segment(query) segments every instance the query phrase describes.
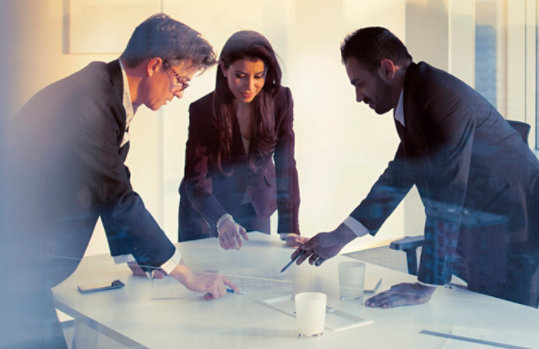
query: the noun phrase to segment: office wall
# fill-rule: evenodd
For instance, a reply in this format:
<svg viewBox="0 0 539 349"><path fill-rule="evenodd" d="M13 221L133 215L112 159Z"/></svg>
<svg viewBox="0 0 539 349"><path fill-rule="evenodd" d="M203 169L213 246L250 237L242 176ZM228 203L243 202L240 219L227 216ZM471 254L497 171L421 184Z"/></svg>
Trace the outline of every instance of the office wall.
<svg viewBox="0 0 539 349"><path fill-rule="evenodd" d="M224 5L214 1L212 9L201 12L196 4L164 1L164 10L176 18L180 18L200 30L219 50L230 34L237 30L249 28L263 32L272 43L281 60L283 71L283 83L292 89L295 106L296 157L301 191L300 226L304 235L311 236L318 232L333 229L344 219L366 194L393 155L398 143L391 116L378 117L366 106L356 104L354 91L349 82L340 58L340 44L346 35L361 26L376 25L386 26L404 38L404 1L385 0L370 4L351 0L334 1L320 0L270 0L248 1L235 0ZM197 80L181 102L170 106L165 110L163 132L165 144L163 221L167 232L175 239L177 226L178 185L183 173L184 151L188 121L187 108L185 104L213 90L215 71L211 70ZM402 235L404 218L400 208L388 221L376 239L367 238L359 240L347 247L347 250L369 247ZM276 230L276 214L272 218L272 231ZM244 8L238 16L237 8Z"/></svg>
<svg viewBox="0 0 539 349"><path fill-rule="evenodd" d="M379 117L364 105L358 105L340 60L339 46L345 35L360 26L385 25L404 38L404 0L385 0L366 4L351 0L334 1L306 0L211 1L202 3L163 0L144 3L149 7L147 15L152 14L154 5L202 32L218 51L232 32L247 28L261 31L270 39L280 57L284 72L283 82L292 89L295 101L296 156L300 178L301 195L300 222L303 234L310 236L320 231L333 229L346 217L368 190L393 155L397 142L390 115ZM93 28L96 13L114 13L120 27L135 26L140 20L133 21L129 16L140 15L140 11L121 14L118 10L125 1L49 0L20 0L7 3L17 22L17 50L10 55L12 69L18 83L14 87L13 109L17 109L39 89L83 67L92 60L108 61L117 57L129 37L115 39L116 52L110 52L110 41L96 42L95 35L87 38L90 44L85 45L75 40L82 37L80 28ZM177 235L177 187L182 176L189 103L213 89L215 69L195 79L183 98L157 112L151 112L142 107L137 114L131 128L132 141L128 164L131 170L133 186L173 241ZM400 208L384 226L377 240L388 240L403 233L403 216ZM98 225L87 254L106 253L107 248L102 227ZM351 248L362 248L378 241L366 238ZM107 26L106 17L101 24Z"/></svg>
<svg viewBox="0 0 539 349"><path fill-rule="evenodd" d="M284 73L283 82L292 89L295 102L296 158L298 166L302 203L300 209L300 224L304 235L311 236L318 232L332 229L342 221L366 194L393 155L398 141L390 114L382 116L375 115L368 107L356 103L354 93L340 60L339 47L345 35L361 26L376 25L386 26L404 40L416 60L426 60L441 68L452 71L466 81L474 82L469 67L462 65L470 58L461 54L470 45L468 25L471 19L470 2L463 0L382 0L374 2L351 0L242 0L194 2L190 1L164 0L134 1L138 6L124 14L117 11L130 1L48 0L3 0L3 4L13 16L12 21L16 23L13 33L18 43L16 50L6 58L17 83L12 85L12 109L16 109L42 87L83 67L91 60L109 61L116 58L129 38L124 34L113 42L117 51L109 53L111 42L99 42L93 37L86 39L93 45L73 45L81 28L94 26L96 13L106 13L120 23L122 30L109 32L111 36L131 31L140 19L161 10L199 30L219 51L227 37L236 30L249 28L263 32L273 44L280 57ZM128 159L133 185L172 240L177 238L177 189L183 173L184 151L188 122L187 108L190 103L213 89L215 68L195 79L183 98L156 112L140 109L131 128L132 146ZM421 205L412 193L403 207L399 208L385 224L376 238L358 239L349 249L372 247L406 233L421 233L424 216ZM107 248L102 228L98 225L87 254L107 252ZM89 11L90 17L80 12ZM70 26L79 29L70 31Z"/></svg>

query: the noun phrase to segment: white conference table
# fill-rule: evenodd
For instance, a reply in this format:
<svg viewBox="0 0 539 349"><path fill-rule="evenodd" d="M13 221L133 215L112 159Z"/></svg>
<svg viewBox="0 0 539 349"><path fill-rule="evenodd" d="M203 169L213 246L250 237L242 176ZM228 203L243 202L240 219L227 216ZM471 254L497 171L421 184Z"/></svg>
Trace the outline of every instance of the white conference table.
<svg viewBox="0 0 539 349"><path fill-rule="evenodd" d="M78 322L110 339L114 346L165 348L177 347L186 348L338 348L464 348L472 342L448 340L447 336L455 335L530 348L539 347L539 310L472 292L459 287L440 287L427 304L389 309L367 308L359 301L340 301L338 295L338 263L351 258L339 255L317 268L305 263L300 266L294 264L282 274L278 272L288 261L293 250L285 247L277 237L252 232L240 250L222 250L215 238L180 243L179 247L185 262L194 270L202 271L213 270L230 277L247 294L228 294L221 298L207 301L199 294L181 292L182 298L161 299L169 288L157 283L166 281L133 276L125 265L114 265L111 256L102 255L85 258L72 276L53 289L57 308L74 318ZM371 324L339 331L326 330L321 337L297 338L295 318L259 303L264 300L301 291L319 291L327 294L329 306L375 322ZM367 263L366 276L380 276L382 280L378 293L399 282L414 281L416 277ZM119 279L126 284L125 288L80 295L76 285ZM440 336L420 333L425 330L443 334ZM185 289L178 284L179 291Z"/></svg>

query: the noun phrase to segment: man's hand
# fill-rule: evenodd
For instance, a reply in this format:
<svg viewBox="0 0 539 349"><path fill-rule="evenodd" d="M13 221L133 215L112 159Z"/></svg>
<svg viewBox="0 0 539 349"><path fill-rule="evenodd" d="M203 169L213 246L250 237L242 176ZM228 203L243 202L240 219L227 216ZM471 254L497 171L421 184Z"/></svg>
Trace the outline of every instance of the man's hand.
<svg viewBox="0 0 539 349"><path fill-rule="evenodd" d="M174 277L181 283L189 289L193 291L206 293L204 297L207 300L221 297L227 293L226 290L228 286L238 293L240 290L229 279L216 273L206 272L193 272L181 261L170 274Z"/></svg>
<svg viewBox="0 0 539 349"><path fill-rule="evenodd" d="M127 263L128 266L131 270L134 276L142 276L147 277L147 275L138 264L138 263L134 261L131 261ZM153 278L160 279L165 275L164 271L160 269L153 269L152 274Z"/></svg>
<svg viewBox="0 0 539 349"><path fill-rule="evenodd" d="M365 303L366 306L371 307L391 308L400 306L422 304L428 302L436 288L434 287L427 286L417 283L399 283L401 284L394 285L388 290L381 293L368 299Z"/></svg>
<svg viewBox="0 0 539 349"><path fill-rule="evenodd" d="M240 249L242 245L242 241L241 238L248 240L248 237L245 228L238 224L232 219L226 219L220 226L218 230L218 234L219 242L221 247L226 250L234 248L236 249Z"/></svg>
<svg viewBox="0 0 539 349"><path fill-rule="evenodd" d="M285 238L285 242L287 247L297 248L307 242L310 239L307 237L301 236L297 234L291 234Z"/></svg>
<svg viewBox="0 0 539 349"><path fill-rule="evenodd" d="M309 258L309 263L318 266L322 264L326 260L334 256L349 242L356 238L355 234L342 223L338 228L331 232L325 233L320 233L315 236L302 245L292 254L291 258L294 259L299 253L305 252L295 261L298 265L308 258Z"/></svg>

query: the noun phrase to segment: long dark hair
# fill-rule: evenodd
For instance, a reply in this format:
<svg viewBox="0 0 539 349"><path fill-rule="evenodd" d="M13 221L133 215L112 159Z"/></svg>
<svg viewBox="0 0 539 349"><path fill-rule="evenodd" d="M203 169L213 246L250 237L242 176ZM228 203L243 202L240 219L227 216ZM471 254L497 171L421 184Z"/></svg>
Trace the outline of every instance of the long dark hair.
<svg viewBox="0 0 539 349"><path fill-rule="evenodd" d="M250 167L254 171L263 164L265 158L273 153L277 138L275 128L274 105L274 98L280 88L282 74L273 49L268 40L258 32L252 31L239 31L232 35L225 44L220 55L219 61L227 68L236 61L240 59L259 59L264 62L266 73L264 87L252 101L253 111L251 126L251 139L248 157ZM218 67L216 79L216 86L213 101L213 113L212 122L217 131L216 147L212 150L212 154L219 170L224 174L231 175L223 170L222 160L231 154L233 128L236 112L234 105L234 96L228 86L227 79Z"/></svg>

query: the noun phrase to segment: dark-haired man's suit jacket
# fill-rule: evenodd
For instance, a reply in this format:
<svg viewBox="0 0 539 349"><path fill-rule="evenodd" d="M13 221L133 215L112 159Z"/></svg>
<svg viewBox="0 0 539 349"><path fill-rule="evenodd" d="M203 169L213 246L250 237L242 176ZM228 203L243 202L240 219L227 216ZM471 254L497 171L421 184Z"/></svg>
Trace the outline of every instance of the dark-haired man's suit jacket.
<svg viewBox="0 0 539 349"><path fill-rule="evenodd" d="M121 147L126 123L126 114L122 101L124 87L119 61L109 63L93 62L80 71L45 88L32 97L16 116L8 121L7 138L9 157L5 163L7 191L2 194L10 196L10 204L3 207L4 221L8 228L2 231L2 241L8 241L2 258L17 268L6 272L15 285L19 275L27 275L26 280L32 280L28 286L28 297L19 299L32 304L45 304L41 314L28 314L29 319L34 315L37 319L53 308L49 289L65 279L74 271L84 254L98 218L102 218L112 255L132 254L141 266L159 266L170 258L175 248L146 209L140 197L132 190L128 168L124 164L127 155L129 143ZM41 299L30 299L39 287L48 296ZM20 294L24 295L25 283L19 283ZM21 338L28 338L25 325ZM28 313L37 312L29 308Z"/></svg>
<svg viewBox="0 0 539 349"><path fill-rule="evenodd" d="M417 187L426 211L425 242L422 252L418 276L418 280L432 284L445 284L454 273L467 280L469 289L526 304L537 306L539 235L539 162L520 136L480 94L453 76L422 62L410 66L406 72L403 100L405 128L396 120L396 127L401 141L394 159L372 188L366 199L350 215L362 223L373 236L413 185Z"/></svg>
<svg viewBox="0 0 539 349"><path fill-rule="evenodd" d="M233 124L233 139L230 156L222 160L224 170L232 175L225 175L218 169L211 154L217 147L217 131L212 122L213 92L192 103L190 109L189 136L186 147L185 174L179 189L181 196L179 214L179 237L181 241L217 236L215 225L219 218L226 213L236 216L246 194L253 206L257 217L268 218L278 208L278 233L299 233L298 212L300 202L297 170L294 155L295 136L293 130L293 102L290 90L281 86L274 99L275 130L277 138L273 155L265 156L254 171L249 167L248 158L243 146L238 121Z"/></svg>

